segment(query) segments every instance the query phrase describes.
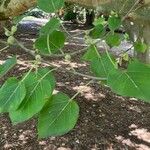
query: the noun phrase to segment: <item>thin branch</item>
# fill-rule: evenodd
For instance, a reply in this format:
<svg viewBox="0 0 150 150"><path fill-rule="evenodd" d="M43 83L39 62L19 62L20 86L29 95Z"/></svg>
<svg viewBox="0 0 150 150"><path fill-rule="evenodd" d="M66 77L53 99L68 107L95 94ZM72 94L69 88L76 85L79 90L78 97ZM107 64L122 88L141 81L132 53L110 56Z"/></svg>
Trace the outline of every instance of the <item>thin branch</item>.
<svg viewBox="0 0 150 150"><path fill-rule="evenodd" d="M119 56L126 53L131 50L133 50L131 49L135 46L132 45L132 46L127 49L128 50L123 51L118 54Z"/></svg>
<svg viewBox="0 0 150 150"><path fill-rule="evenodd" d="M9 48L9 46L7 46L1 49L0 48L0 52L1 52Z"/></svg>
<svg viewBox="0 0 150 150"><path fill-rule="evenodd" d="M128 18L128 16L134 9L140 2L142 0L137 0L127 13L122 19L123 22L126 18L127 16Z"/></svg>
<svg viewBox="0 0 150 150"><path fill-rule="evenodd" d="M89 75L83 74L74 70L73 71L71 70L65 69L67 68L59 67L57 66L52 63L48 62L49 61L42 59L44 58L41 58L41 62L46 64L52 67L57 68L60 70L58 71L66 72L76 75L88 78L88 79L97 80L103 80L101 81L107 80L107 78L103 78L91 76ZM20 46L22 50L23 50L29 54L34 57L36 57L36 54L31 51L28 49L21 43L17 40L16 39L16 44L17 42L18 46Z"/></svg>
<svg viewBox="0 0 150 150"><path fill-rule="evenodd" d="M78 90L77 93L72 96L69 101L70 102L76 98L82 91L82 89L80 90ZM87 86L92 83L92 80L91 80L86 84L84 85Z"/></svg>
<svg viewBox="0 0 150 150"><path fill-rule="evenodd" d="M32 56L35 56L35 54L34 50L29 49L26 47L20 42L16 39L15 40L18 46L22 48L22 50L23 48L25 52L30 53L31 53ZM66 54L50 54L52 55L46 54L39 54L45 57L52 58L61 58L66 56ZM81 49L77 51L71 53L67 53L68 55L73 56L80 54L86 51L87 49L88 48L84 48L82 49Z"/></svg>
<svg viewBox="0 0 150 150"><path fill-rule="evenodd" d="M20 42L16 39L15 40L16 44L20 47L26 52L28 53L34 57L36 56L36 55L34 51L27 48Z"/></svg>
<svg viewBox="0 0 150 150"><path fill-rule="evenodd" d="M61 54L50 54L52 55L44 54L40 54L46 57L53 58L61 58L66 56L66 54L71 55L69 56L74 56L82 53L86 51L87 49L88 48L85 48L81 49L77 51L71 53Z"/></svg>

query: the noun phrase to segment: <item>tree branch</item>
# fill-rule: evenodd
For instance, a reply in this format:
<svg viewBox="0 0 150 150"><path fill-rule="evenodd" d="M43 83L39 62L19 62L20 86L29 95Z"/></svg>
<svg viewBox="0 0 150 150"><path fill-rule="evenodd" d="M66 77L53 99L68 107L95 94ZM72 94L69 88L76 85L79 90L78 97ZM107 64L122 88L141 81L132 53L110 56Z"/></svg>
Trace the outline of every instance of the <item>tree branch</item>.
<svg viewBox="0 0 150 150"><path fill-rule="evenodd" d="M65 68L61 67L59 67L53 64L54 63L47 62L49 61L42 59L44 58L41 58L41 62L46 64L50 66L55 68L59 68L59 71L66 72L76 75L88 78L89 79L103 81L107 80L107 78L103 78L91 76L89 75L83 74L74 70L69 70ZM16 41L17 45L21 47L21 49L25 51L25 52L29 54L35 58L36 56L36 54L32 52L28 49L21 43L17 40Z"/></svg>
<svg viewBox="0 0 150 150"><path fill-rule="evenodd" d="M86 51L87 49L88 48L85 48L81 49L77 51L71 53L61 54L49 54L51 55L47 54L39 54L41 55L48 58L64 58L66 55L67 54L71 56L74 56L82 53ZM22 48L23 49L25 49L23 50L31 55L35 56L36 55L34 51L34 50L29 49L26 47L20 42L16 39L15 40L18 46Z"/></svg>

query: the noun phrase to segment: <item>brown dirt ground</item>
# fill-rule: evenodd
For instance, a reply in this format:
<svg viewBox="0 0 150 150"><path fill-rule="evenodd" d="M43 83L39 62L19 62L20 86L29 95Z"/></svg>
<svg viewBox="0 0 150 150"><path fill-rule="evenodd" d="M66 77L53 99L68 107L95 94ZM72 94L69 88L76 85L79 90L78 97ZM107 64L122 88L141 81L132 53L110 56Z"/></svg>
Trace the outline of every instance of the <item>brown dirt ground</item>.
<svg viewBox="0 0 150 150"><path fill-rule="evenodd" d="M66 73L62 73L58 70L55 74L57 81L57 90L64 92L72 96L75 94L79 87L84 87L83 92L76 98L78 103L80 107L80 115L77 124L74 129L67 134L63 136L57 137L50 137L47 139L37 139L36 123L38 121L34 118L26 122L13 126L7 114L0 114L0 150L150 150L150 104L139 101L132 98L126 98L119 96L115 94L107 87L105 87L96 83L93 83L89 86L84 86L88 79ZM28 54L23 52L19 47L13 47L8 50L0 54L0 61L4 60L9 56L16 54L18 58L18 65L5 76L0 82L1 83L9 76L21 76L29 67L31 64L25 61L34 59ZM89 74L89 70L87 69L87 65L80 61L80 54L72 59L72 65L80 72ZM21 36L17 38L26 43L28 47L31 47L31 39L36 37L34 35L26 36ZM60 67L67 67L68 65L65 61L58 59L49 59L56 64L60 65ZM68 45L64 48L68 51L78 49L82 46Z"/></svg>

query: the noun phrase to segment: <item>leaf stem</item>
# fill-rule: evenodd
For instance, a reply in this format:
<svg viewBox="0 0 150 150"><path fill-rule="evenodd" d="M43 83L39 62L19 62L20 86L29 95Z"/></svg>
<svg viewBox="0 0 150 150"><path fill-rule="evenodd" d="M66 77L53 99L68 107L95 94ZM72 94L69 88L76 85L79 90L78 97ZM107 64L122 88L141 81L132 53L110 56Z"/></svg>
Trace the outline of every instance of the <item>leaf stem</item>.
<svg viewBox="0 0 150 150"><path fill-rule="evenodd" d="M76 98L74 97L77 97L83 90L82 89L80 90L70 98L69 102L70 102ZM92 83L93 80L91 80L84 86L87 86Z"/></svg>
<svg viewBox="0 0 150 150"><path fill-rule="evenodd" d="M0 52L1 52L9 48L9 46L7 46L1 49L0 48Z"/></svg>
<svg viewBox="0 0 150 150"><path fill-rule="evenodd" d="M50 56L52 54L49 43L50 42L49 39L49 33L47 36L47 46Z"/></svg>

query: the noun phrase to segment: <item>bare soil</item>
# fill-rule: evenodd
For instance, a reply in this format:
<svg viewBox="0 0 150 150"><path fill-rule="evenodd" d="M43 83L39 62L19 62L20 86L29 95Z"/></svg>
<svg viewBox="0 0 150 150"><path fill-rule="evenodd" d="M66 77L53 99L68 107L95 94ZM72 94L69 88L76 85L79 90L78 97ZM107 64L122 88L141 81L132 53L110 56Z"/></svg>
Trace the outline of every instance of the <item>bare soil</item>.
<svg viewBox="0 0 150 150"><path fill-rule="evenodd" d="M79 88L84 88L83 92L75 98L80 106L80 114L78 122L74 129L67 134L63 136L57 137L50 137L47 139L38 139L37 136L36 125L37 119L35 118L29 120L29 121L13 126L7 114L0 114L0 150L150 150L150 104L132 98L128 98L122 97L113 93L109 88L97 83L93 83L88 86L84 86L89 80L86 78L81 77L66 73L63 73L58 70L55 74L57 81L57 87L56 89L72 96L76 93ZM7 74L0 82L1 84L10 76L20 76L29 69L30 65L29 60L33 60L34 58L28 54L24 52L18 47L13 47L8 50L0 54L0 61L5 60L8 56L17 55L18 63L16 67ZM81 54L72 58L72 65L80 72L89 74L90 72L86 64L80 60ZM22 35L18 34L18 39L26 44L27 47L31 48L32 42L30 41L36 37L35 31L32 35L28 29L28 33L24 33L27 31L21 30ZM65 46L65 51L75 51L76 49L80 49L84 47L84 45L70 44ZM48 60L62 67L68 67L68 63L63 60L58 59L50 59ZM73 30L80 34L81 28L77 29L74 28Z"/></svg>

